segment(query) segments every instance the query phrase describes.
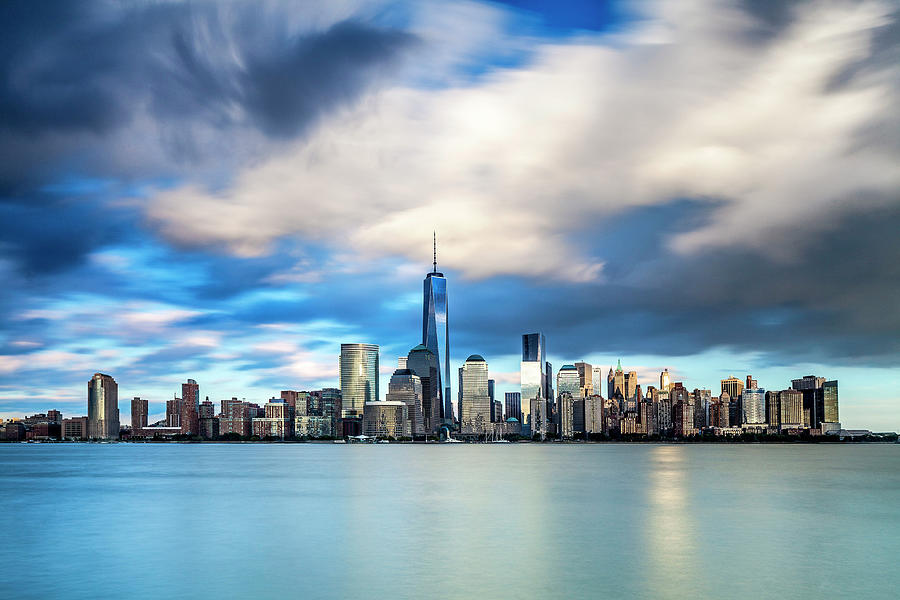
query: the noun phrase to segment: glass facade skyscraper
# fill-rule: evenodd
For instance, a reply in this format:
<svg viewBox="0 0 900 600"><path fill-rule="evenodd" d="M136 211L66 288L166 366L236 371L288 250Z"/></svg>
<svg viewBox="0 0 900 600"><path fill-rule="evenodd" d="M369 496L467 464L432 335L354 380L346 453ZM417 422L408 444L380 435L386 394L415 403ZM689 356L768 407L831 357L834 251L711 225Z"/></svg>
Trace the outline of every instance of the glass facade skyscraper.
<svg viewBox="0 0 900 600"><path fill-rule="evenodd" d="M481 355L470 355L459 370L459 374L461 390L460 399L460 430L465 433L482 433L486 432L491 422L491 402L489 394L488 377L488 365Z"/></svg>
<svg viewBox="0 0 900 600"><path fill-rule="evenodd" d="M340 386L342 397L342 418L363 418L365 403L379 401L379 346L372 344L350 343L352 344L341 344L341 351L339 363L339 370Z"/></svg>
<svg viewBox="0 0 900 600"><path fill-rule="evenodd" d="M438 378L437 387L441 396L441 418L445 421L453 421L449 351L448 307L446 281L442 273L436 271L436 260L435 258L434 270L427 275L423 283L424 292L423 307L423 336L422 344L435 355L438 366Z"/></svg>
<svg viewBox="0 0 900 600"><path fill-rule="evenodd" d="M97 372L88 383L88 437L99 439L118 439L120 426L119 418L117 382L111 376Z"/></svg>
<svg viewBox="0 0 900 600"><path fill-rule="evenodd" d="M523 431L526 435L530 435L531 419L531 400L540 399L546 402L551 397L548 393L548 379L546 357L546 344L544 335L540 333L522 335L522 357L520 373L521 397L521 420Z"/></svg>

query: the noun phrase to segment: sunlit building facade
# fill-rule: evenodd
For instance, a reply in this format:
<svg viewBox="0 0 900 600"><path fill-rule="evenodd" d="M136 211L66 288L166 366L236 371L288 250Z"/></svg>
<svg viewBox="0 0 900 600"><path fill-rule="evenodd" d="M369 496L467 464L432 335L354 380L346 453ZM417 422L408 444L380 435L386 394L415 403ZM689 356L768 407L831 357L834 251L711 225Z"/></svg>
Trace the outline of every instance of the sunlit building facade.
<svg viewBox="0 0 900 600"><path fill-rule="evenodd" d="M386 397L387 401L397 401L404 402L407 406L407 417L410 421L409 426L410 435L414 437L427 434L425 427L422 406L422 396L423 396L421 379L410 370L397 368L390 378L388 390Z"/></svg>
<svg viewBox="0 0 900 600"><path fill-rule="evenodd" d="M379 347L373 344L355 343L341 344L341 352L339 362L339 384L342 396L342 418L362 418L364 411L365 404L379 400Z"/></svg>
<svg viewBox="0 0 900 600"><path fill-rule="evenodd" d="M460 408L460 432L476 434L486 432L490 429L491 417L491 402L488 383L488 365L481 355L470 355L459 370L461 391Z"/></svg>
<svg viewBox="0 0 900 600"><path fill-rule="evenodd" d="M766 424L765 415L765 389L754 388L752 389L744 389L742 393L742 399L741 403L742 409L742 423L749 426L758 426Z"/></svg>
<svg viewBox="0 0 900 600"><path fill-rule="evenodd" d="M530 435L532 400L539 399L546 403L551 396L548 394L549 383L547 379L546 342L544 335L540 333L522 335L522 358L520 372L521 398L521 422L524 435ZM546 418L546 408L542 413L542 418Z"/></svg>
<svg viewBox="0 0 900 600"><path fill-rule="evenodd" d="M95 439L118 439L120 427L119 418L117 382L111 376L97 372L88 383L88 437Z"/></svg>

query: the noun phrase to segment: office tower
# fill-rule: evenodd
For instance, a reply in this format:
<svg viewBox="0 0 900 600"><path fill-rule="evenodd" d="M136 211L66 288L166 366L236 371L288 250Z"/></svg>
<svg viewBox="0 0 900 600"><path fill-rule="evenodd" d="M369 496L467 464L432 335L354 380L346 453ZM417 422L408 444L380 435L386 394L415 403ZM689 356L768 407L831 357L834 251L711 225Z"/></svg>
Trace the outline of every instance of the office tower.
<svg viewBox="0 0 900 600"><path fill-rule="evenodd" d="M803 399L804 423L811 428L818 428L823 420L824 414L824 390L825 378L811 375L802 378L792 380L792 388L801 392Z"/></svg>
<svg viewBox="0 0 900 600"><path fill-rule="evenodd" d="M479 355L470 355L460 369L461 402L460 407L460 431L467 433L484 433L488 430L491 419L491 402L488 393L488 366L484 358Z"/></svg>
<svg viewBox="0 0 900 600"><path fill-rule="evenodd" d="M639 401L638 406L639 416L643 432L647 435L653 435L658 434L658 427L656 421L656 412L654 409L654 405L649 397Z"/></svg>
<svg viewBox="0 0 900 600"><path fill-rule="evenodd" d="M422 399L423 393L421 379L409 369L396 369L390 378L388 392L385 400L404 402L407 406L407 417L410 421L409 430L412 437L425 435L427 432L425 428L422 405Z"/></svg>
<svg viewBox="0 0 900 600"><path fill-rule="evenodd" d="M269 438L288 439L293 437L293 427L294 423L290 413L290 407L287 403L280 399L271 398L264 406L264 416L251 417L252 427L252 434L262 439Z"/></svg>
<svg viewBox="0 0 900 600"><path fill-rule="evenodd" d="M531 435L530 429L531 425L531 412L532 400L539 399L545 402L548 400L547 392L546 357L546 343L543 333L533 333L522 335L522 359L520 372L521 394L521 421L523 434L527 436ZM542 417L546 417L546 411L542 411Z"/></svg>
<svg viewBox="0 0 900 600"><path fill-rule="evenodd" d="M182 399L175 397L171 400L168 400L166 404L166 427L181 427Z"/></svg>
<svg viewBox="0 0 900 600"><path fill-rule="evenodd" d="M55 423L62 423L62 414L59 410L51 409L53 410L48 410L47 414L47 418L48 422Z"/></svg>
<svg viewBox="0 0 900 600"><path fill-rule="evenodd" d="M626 400L634 400L637 386L637 373L634 371L630 371L624 374L624 382L625 396Z"/></svg>
<svg viewBox="0 0 900 600"><path fill-rule="evenodd" d="M669 393L672 385L670 375L667 368L660 374L660 388L661 392Z"/></svg>
<svg viewBox="0 0 900 600"><path fill-rule="evenodd" d="M505 392L505 414L507 419L514 418L521 423L521 393L517 392Z"/></svg>
<svg viewBox="0 0 900 600"><path fill-rule="evenodd" d="M408 357L406 356L402 356L398 357L398 369L404 369L408 368L407 365Z"/></svg>
<svg viewBox="0 0 900 600"><path fill-rule="evenodd" d="M423 329L422 344L434 354L438 367L438 376L437 387L441 396L441 417L444 422L453 422L453 411L450 381L451 383L449 339L447 283L443 274L437 271L436 264L436 237L435 235L433 270L426 277L423 283L424 292L423 311Z"/></svg>
<svg viewBox="0 0 900 600"><path fill-rule="evenodd" d="M584 427L586 435L603 433L603 414L604 400L602 396L598 394L591 394L585 401L584 415L585 423Z"/></svg>
<svg viewBox="0 0 900 600"><path fill-rule="evenodd" d="M546 437L548 430L549 422L548 407L549 409L548 401L544 398L532 398L529 402L529 413L528 418L531 424L530 429L526 433L523 426L523 435L527 435L530 433L531 437L536 437L542 440Z"/></svg>
<svg viewBox="0 0 900 600"><path fill-rule="evenodd" d="M196 381L188 378L187 382L182 384L181 427L181 433L184 435L199 435L199 387Z"/></svg>
<svg viewBox="0 0 900 600"><path fill-rule="evenodd" d="M741 398L744 387L743 381L733 376L729 376L728 378L720 381L721 389L722 394L727 393L729 400L729 418L731 427L740 427L742 420Z"/></svg>
<svg viewBox="0 0 900 600"><path fill-rule="evenodd" d="M504 422L503 415L503 403L498 400L492 400L492 412L491 416L492 422L499 423Z"/></svg>
<svg viewBox="0 0 900 600"><path fill-rule="evenodd" d="M131 403L131 417L132 435L140 435L141 430L148 426L148 401L139 397L134 397Z"/></svg>
<svg viewBox="0 0 900 600"><path fill-rule="evenodd" d="M758 383L756 379L753 379L751 375L747 375L746 378L745 385L745 389L757 389L758 387Z"/></svg>
<svg viewBox="0 0 900 600"><path fill-rule="evenodd" d="M88 437L95 439L119 439L119 417L117 383L111 376L97 372L88 383Z"/></svg>
<svg viewBox="0 0 900 600"><path fill-rule="evenodd" d="M381 401L379 402L367 402L364 408L363 431L364 435L386 438L393 438L410 437L408 410L407 403L398 401Z"/></svg>
<svg viewBox="0 0 900 600"><path fill-rule="evenodd" d="M341 352L339 362L339 384L342 395L342 419L357 419L363 416L365 403L379 401L379 346L372 344L350 343L341 345Z"/></svg>
<svg viewBox="0 0 900 600"><path fill-rule="evenodd" d="M571 391L564 391L559 393L557 404L559 413L559 437L562 439L571 439L574 434L574 400L579 396L573 396Z"/></svg>
<svg viewBox="0 0 900 600"><path fill-rule="evenodd" d="M608 395L610 400L617 398L625 399L626 397L625 374L622 368L620 359L619 358L615 372L611 368L607 378L608 386Z"/></svg>
<svg viewBox="0 0 900 600"><path fill-rule="evenodd" d="M580 396L584 399L594 393L593 382L593 366L584 362L576 362L574 366L575 366L578 372L579 376Z"/></svg>
<svg viewBox="0 0 900 600"><path fill-rule="evenodd" d="M82 416L63 419L61 427L61 437L64 439L84 439L88 438L88 421L89 423L88 417Z"/></svg>
<svg viewBox="0 0 900 600"><path fill-rule="evenodd" d="M823 422L826 423L839 425L838 390L838 384L837 380L825 381L822 387L823 391ZM841 429L838 425L837 429Z"/></svg>
<svg viewBox="0 0 900 600"><path fill-rule="evenodd" d="M410 350L407 359L407 368L421 379L422 391L422 405L424 425L427 432L435 432L440 428L442 411L439 381L439 369L436 355L423 345L421 344Z"/></svg>
<svg viewBox="0 0 900 600"><path fill-rule="evenodd" d="M695 389L693 392L694 406L694 427L697 429L703 429L709 425L709 408L711 400L711 390L705 389Z"/></svg>
<svg viewBox="0 0 900 600"><path fill-rule="evenodd" d="M581 396L581 386L580 375L577 369L574 365L567 364L562 366L557 375L557 394L560 395L567 393L571 395L573 399Z"/></svg>
<svg viewBox="0 0 900 600"><path fill-rule="evenodd" d="M742 410L742 423L746 425L765 425L765 390L757 388L743 389L741 402Z"/></svg>
<svg viewBox="0 0 900 600"><path fill-rule="evenodd" d="M767 391L765 395L766 409L766 422L771 428L780 429L780 407L779 392L773 391Z"/></svg>
<svg viewBox="0 0 900 600"><path fill-rule="evenodd" d="M798 429L803 427L804 423L804 418L803 395L801 391L793 389L778 391L778 397L780 412L780 429Z"/></svg>
<svg viewBox="0 0 900 600"><path fill-rule="evenodd" d="M730 399L733 400L741 396L744 386L740 379L733 376L730 376L726 379L721 380L721 392L727 392Z"/></svg>

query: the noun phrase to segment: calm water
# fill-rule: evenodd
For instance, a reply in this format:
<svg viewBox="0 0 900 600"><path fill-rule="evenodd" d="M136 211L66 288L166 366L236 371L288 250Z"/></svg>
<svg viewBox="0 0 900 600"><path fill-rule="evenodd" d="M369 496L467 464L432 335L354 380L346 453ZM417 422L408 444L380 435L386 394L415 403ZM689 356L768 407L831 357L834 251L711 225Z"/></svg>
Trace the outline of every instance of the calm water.
<svg viewBox="0 0 900 600"><path fill-rule="evenodd" d="M276 445L0 444L0 597L21 598L348 598L689 598L895 598L900 581L900 445L683 446L671 445Z"/></svg>

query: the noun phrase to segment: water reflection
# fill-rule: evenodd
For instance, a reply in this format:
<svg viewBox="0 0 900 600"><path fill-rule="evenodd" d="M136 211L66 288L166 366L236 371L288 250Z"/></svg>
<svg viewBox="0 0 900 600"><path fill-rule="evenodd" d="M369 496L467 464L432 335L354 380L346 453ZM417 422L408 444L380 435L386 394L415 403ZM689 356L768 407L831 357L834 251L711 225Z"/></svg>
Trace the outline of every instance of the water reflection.
<svg viewBox="0 0 900 600"><path fill-rule="evenodd" d="M695 537L696 527L695 512L692 508L687 471L685 463L687 450L683 446L661 445L652 448L649 460L649 482L646 501L647 513L643 529L647 550L647 567L654 575L645 579L650 597L661 598L682 598L692 595L702 595L700 584L703 578L699 569L701 562Z"/></svg>

